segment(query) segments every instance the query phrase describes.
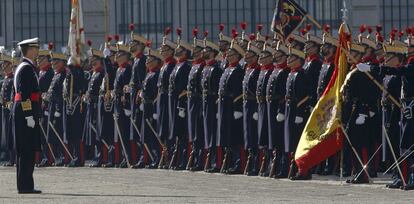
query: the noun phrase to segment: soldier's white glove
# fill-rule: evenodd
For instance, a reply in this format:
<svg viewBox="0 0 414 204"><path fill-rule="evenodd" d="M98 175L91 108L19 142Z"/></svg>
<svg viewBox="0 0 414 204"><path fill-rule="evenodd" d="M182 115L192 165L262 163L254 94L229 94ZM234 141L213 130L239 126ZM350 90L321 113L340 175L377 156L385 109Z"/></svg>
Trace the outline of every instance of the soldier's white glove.
<svg viewBox="0 0 414 204"><path fill-rule="evenodd" d="M241 118L243 115L243 113L239 111L235 111L233 115L234 115L234 119L236 119L236 120Z"/></svg>
<svg viewBox="0 0 414 204"><path fill-rule="evenodd" d="M369 116L372 118L375 114L375 112L369 111Z"/></svg>
<svg viewBox="0 0 414 204"><path fill-rule="evenodd" d="M144 109L144 104L142 102L139 107L139 110L143 111Z"/></svg>
<svg viewBox="0 0 414 204"><path fill-rule="evenodd" d="M33 116L27 116L29 117L25 117L27 124L28 127L33 128L34 128L35 124L35 122L33 118Z"/></svg>
<svg viewBox="0 0 414 204"><path fill-rule="evenodd" d="M178 112L179 117L184 118L186 114L185 115L185 111L184 108L179 108L179 114Z"/></svg>
<svg viewBox="0 0 414 204"><path fill-rule="evenodd" d="M48 111L44 111L44 115L47 116L49 116L49 112Z"/></svg>
<svg viewBox="0 0 414 204"><path fill-rule="evenodd" d="M281 122L285 120L285 115L281 113L278 113L276 117L277 122Z"/></svg>
<svg viewBox="0 0 414 204"><path fill-rule="evenodd" d="M131 93L131 89L132 90L130 86L129 85L125 85L124 88L124 92L127 93Z"/></svg>
<svg viewBox="0 0 414 204"><path fill-rule="evenodd" d="M357 65L357 69L362 72L367 72L371 70L371 69L370 65L364 63L360 63L358 64Z"/></svg>
<svg viewBox="0 0 414 204"><path fill-rule="evenodd" d="M128 117L131 115L131 111L127 109L124 109L124 114Z"/></svg>
<svg viewBox="0 0 414 204"><path fill-rule="evenodd" d="M55 112L54 115L54 117L58 118L62 115L58 112Z"/></svg>
<svg viewBox="0 0 414 204"><path fill-rule="evenodd" d="M299 124L303 123L303 117L297 116L295 118L295 122L294 120L295 124Z"/></svg>
<svg viewBox="0 0 414 204"><path fill-rule="evenodd" d="M103 49L103 54L105 58L111 55L111 52L109 48L105 47L104 51Z"/></svg>
<svg viewBox="0 0 414 204"><path fill-rule="evenodd" d="M369 117L367 115L363 114L359 114L358 118L356 120L355 124L360 125L364 124L365 122L366 117Z"/></svg>
<svg viewBox="0 0 414 204"><path fill-rule="evenodd" d="M154 120L158 120L158 114L153 114L153 118Z"/></svg>
<svg viewBox="0 0 414 204"><path fill-rule="evenodd" d="M258 119L258 113L256 112L254 113L253 114L253 119L257 121Z"/></svg>

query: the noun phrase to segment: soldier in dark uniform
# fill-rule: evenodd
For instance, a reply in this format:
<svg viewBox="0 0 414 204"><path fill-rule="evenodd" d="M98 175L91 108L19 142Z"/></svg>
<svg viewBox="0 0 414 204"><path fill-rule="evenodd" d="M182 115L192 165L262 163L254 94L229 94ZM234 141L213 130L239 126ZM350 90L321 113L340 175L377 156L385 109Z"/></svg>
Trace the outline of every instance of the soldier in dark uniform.
<svg viewBox="0 0 414 204"><path fill-rule="evenodd" d="M275 68L269 77L266 90L267 111L268 123L269 147L272 151L273 157L269 176L273 178L286 178L288 175L289 162L288 157L284 150L284 130L285 108L286 81L290 71L287 65L287 59L289 52L288 48L279 41L278 41L275 48L276 50L273 56L274 60L276 63Z"/></svg>
<svg viewBox="0 0 414 204"><path fill-rule="evenodd" d="M205 61L202 53L204 45L204 41L197 39L198 30L196 27L193 31L193 42L192 55L193 59L192 66L190 72L188 76L187 91L188 132L189 136L189 140L192 144L191 151L186 169L192 171L199 171L203 170L203 163L204 135L202 113L202 96L201 77L203 69L205 65Z"/></svg>
<svg viewBox="0 0 414 204"><path fill-rule="evenodd" d="M245 70L244 76L242 84L243 100L243 119L244 147L248 154L246 166L244 173L249 176L253 176L258 174L258 151L257 146L258 142L257 137L258 139L257 121L258 117L257 108L256 92L257 82L260 70L260 65L258 64L258 60L261 50L253 44L255 40L256 36L253 34L251 34L249 39L250 39L244 58L246 63L244 70Z"/></svg>
<svg viewBox="0 0 414 204"><path fill-rule="evenodd" d="M177 170L182 170L186 168L187 162L187 148L188 144L187 133L187 120L188 114L186 110L187 104L187 90L188 78L191 68L189 60L192 46L181 39L181 28L177 28L177 32L178 38L177 42L178 46L175 50L175 56L177 63L170 75L168 92L169 118L169 125L170 129L169 140L174 142L174 148L170 164L170 168Z"/></svg>
<svg viewBox="0 0 414 204"><path fill-rule="evenodd" d="M401 94L400 98L402 103L401 121L401 133L399 141L400 153L402 155L407 155L411 153L414 142L412 137L413 133L414 121L412 116L413 96L413 77L414 75L413 70L414 58L413 56L414 50L412 34L410 31L409 37L407 41L408 47L404 47L400 44L394 43L390 45L384 45L384 50L387 54L385 64L381 66L381 73L388 75L393 75L401 77ZM401 188L405 190L414 190L414 158L411 154L399 165L402 172L406 186L402 185L404 184L403 179L399 176L395 177L393 183L386 186L389 188ZM376 67L372 65L358 64L358 70L363 71L370 71ZM406 52L408 56L407 65L401 65L404 59L404 55Z"/></svg>
<svg viewBox="0 0 414 204"><path fill-rule="evenodd" d="M47 120L45 124L45 129L47 137L47 143L55 156L55 160L53 161L52 165L57 166L64 166L64 159L65 151L63 145L65 145L60 142L59 138L63 141L63 109L64 104L63 97L63 83L66 77L66 63L67 59L65 55L56 53L50 53L51 62L54 73L51 83L46 93L42 95L42 99L48 104L47 110L48 114ZM55 133L52 128L56 130L58 134Z"/></svg>
<svg viewBox="0 0 414 204"><path fill-rule="evenodd" d="M362 72L357 69L353 69L347 76L343 87L344 101L344 108L342 112L344 113L343 120L347 122L346 130L350 138L349 138L361 159L364 166L368 161L369 156L367 147L369 146L372 138L366 137L372 134L372 127L370 126L372 118L371 116L372 108L372 101L375 101L375 97L372 93L379 88L371 86L372 81ZM355 176L351 179L346 181L349 183L369 183L369 176L364 171L357 177ZM364 37L360 36L359 38L359 42L361 46L365 45L363 53L366 53L367 45L371 47L376 47L375 42ZM352 160L355 174L359 173L362 169L362 167L355 155L352 154ZM349 156L352 153L348 153Z"/></svg>
<svg viewBox="0 0 414 204"><path fill-rule="evenodd" d="M259 56L260 71L257 83L256 94L257 101L258 107L258 142L259 148L263 153L262 161L259 176L268 176L269 174L270 166L271 154L269 146L268 125L267 107L266 96L266 91L268 80L274 68L273 61L273 55L275 51L265 42L263 46L263 49Z"/></svg>
<svg viewBox="0 0 414 204"><path fill-rule="evenodd" d="M242 84L244 72L239 63L240 59L244 56L245 52L236 42L237 33L233 33L233 39L229 50L228 51L227 60L229 61L229 65L224 71L220 79L218 94L219 95L218 102L218 124L217 129L218 133L217 138L217 146L222 146L225 150L225 154L222 165L221 170L222 173L226 173L233 174L242 173L240 161L240 147L243 143L243 134L241 128L243 124L242 99Z"/></svg>
<svg viewBox="0 0 414 204"><path fill-rule="evenodd" d="M46 93L51 83L54 74L50 60L49 51L53 49L53 44L49 42L48 46L48 50L40 50L37 60L37 64L39 69L39 86L41 94L42 95ZM49 150L47 142L45 136L42 136L42 152L41 156L42 160L37 166L42 167L48 166L52 164L51 152ZM42 100L41 104L42 112L42 116L40 124L45 131L47 128L47 119L49 114L47 110L48 106L47 102Z"/></svg>
<svg viewBox="0 0 414 204"><path fill-rule="evenodd" d="M142 88L142 82L144 81L147 71L145 66L147 58L144 54L145 44L147 40L143 37L133 32L135 27L133 23L130 25L131 35L130 50L134 58L133 58L131 81L124 91L130 92L131 112L130 138L131 140L131 149L133 157L133 163L137 163L132 167L137 168L141 168L145 167L144 162L144 146L139 142L143 140L139 137L137 131L140 129L142 116L143 106L139 94ZM137 141L139 146L137 151ZM135 126L131 123L135 123ZM136 126L138 130L136 130Z"/></svg>
<svg viewBox="0 0 414 204"><path fill-rule="evenodd" d="M123 159L119 165L120 168L125 168L130 165L127 163L131 161L131 154L129 130L131 112L129 102L129 94L124 92L124 87L129 84L131 76L131 66L129 63L130 56L130 52L129 46L117 43L117 52L115 58L118 65L114 82L114 88L111 94L114 99L114 121L115 133L114 142L117 143L115 147L115 154L120 154L118 153L122 151Z"/></svg>
<svg viewBox="0 0 414 204"><path fill-rule="evenodd" d="M174 58L174 52L177 45L173 42L167 39L167 37L171 31L171 29L167 28L164 33L163 41L162 45L160 49L160 54L163 56L164 64L161 68L157 84L158 88L157 107L156 115L154 113L154 118L157 122L158 137L163 143L167 145L163 150L160 160L159 168L165 169L169 167L169 154L175 141L169 141L170 132L169 121L169 106L168 102L169 98L168 92L169 90L170 76L176 64L176 60Z"/></svg>
<svg viewBox="0 0 414 204"><path fill-rule="evenodd" d="M323 40L321 49L321 53L324 60L320 71L317 89L317 101L320 99L329 83L333 73L335 67L334 60L335 55L336 51L336 47L338 43L338 40L332 37L330 33L330 26L325 24L324 29ZM333 170L336 159L336 156L331 156L330 158L320 164L317 173L323 175L331 175Z"/></svg>
<svg viewBox="0 0 414 204"><path fill-rule="evenodd" d="M14 78L14 85L15 91L14 104L12 113L13 117L13 130L16 153L17 186L18 193L41 193L41 191L34 189L33 173L35 161L35 152L41 150L41 139L39 124L39 120L41 116L40 99L40 92L38 82L38 77L34 63L39 51L39 45L38 38L23 40L22 42L18 43L22 52L23 59L16 70Z"/></svg>
<svg viewBox="0 0 414 204"><path fill-rule="evenodd" d="M97 123L98 139L97 137L98 148L102 153L100 159L103 167L114 167L114 134L115 131L113 118L114 108L114 99L111 94L113 90L117 64L115 60L116 46L111 44L112 37L108 36L105 44L103 64L105 74L99 91ZM120 37L117 34L115 37L116 38Z"/></svg>
<svg viewBox="0 0 414 204"><path fill-rule="evenodd" d="M221 161L217 157L216 139L217 135L217 104L219 80L223 71L219 68L219 63L216 59L220 49L219 46L208 40L205 35L204 44L204 48L203 55L207 65L203 68L201 81L202 93L202 103L204 139L204 144L207 151L206 162L204 167L204 171L212 173L219 171Z"/></svg>
<svg viewBox="0 0 414 204"><path fill-rule="evenodd" d="M68 61L68 66L66 72L66 77L64 81L63 88L63 96L64 100L63 113L63 120L64 140L67 145L69 150L73 156L73 160L67 165L70 167L76 167L84 165L83 161L83 153L81 150L81 144L85 141L82 141L83 127L82 112L83 112L82 101L82 96L85 92L87 85L84 72L81 67L77 58L71 57Z"/></svg>
<svg viewBox="0 0 414 204"><path fill-rule="evenodd" d="M141 123L141 133L142 137L140 142L148 147L147 154L150 155L151 162L145 168L157 168L159 163L160 157L160 151L161 145L156 137L157 137L151 129L156 126L156 121L153 116L156 112L156 108L155 104L157 99L158 91L157 83L161 66L162 66L161 56L158 51L152 50L148 44L148 51L147 58L146 62L147 72L146 76L142 84L142 90L140 94L140 98L142 99L143 107L143 111Z"/></svg>
<svg viewBox="0 0 414 204"><path fill-rule="evenodd" d="M97 133L97 125L98 107L99 89L102 83L105 73L103 66L103 52L99 51L92 48L90 42L90 48L88 52L89 57L89 61L92 71L91 77L89 83L88 83L86 92L83 99L86 105L86 115L84 127L84 131L83 138L84 136L85 145L89 151L95 152L95 147L97 151L98 158L94 158L95 162L89 166L94 167L100 167L102 164L102 160L100 159L102 151L101 152L100 139Z"/></svg>
<svg viewBox="0 0 414 204"><path fill-rule="evenodd" d="M3 73L4 77L0 92L1 114L1 149L7 150L7 154L8 160L3 166L14 166L15 162L15 158L16 156L13 145L14 144L13 140L12 129L12 117L11 113L13 105L13 89L14 89L13 85L14 75L13 64L14 60L13 58L2 53L0 56L0 60L2 63L1 69Z"/></svg>
<svg viewBox="0 0 414 204"><path fill-rule="evenodd" d="M301 134L306 122L308 115L307 108L308 96L308 86L304 70L302 67L304 62L305 54L301 51L293 48L289 48L290 50L289 56L287 60L288 66L290 68L290 72L287 78L286 85L285 108L284 135L284 140L285 144L284 147L285 153L289 155L289 160L291 160L293 156L300 138ZM294 162L289 171L294 173ZM290 176L294 175L291 172Z"/></svg>

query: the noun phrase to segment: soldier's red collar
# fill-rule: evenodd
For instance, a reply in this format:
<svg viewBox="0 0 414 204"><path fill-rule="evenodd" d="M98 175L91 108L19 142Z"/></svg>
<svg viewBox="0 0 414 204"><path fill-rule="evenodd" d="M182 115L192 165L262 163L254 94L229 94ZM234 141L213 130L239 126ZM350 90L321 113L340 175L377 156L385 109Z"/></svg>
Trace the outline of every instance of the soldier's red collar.
<svg viewBox="0 0 414 204"><path fill-rule="evenodd" d="M143 55L143 54L144 53L140 52L136 54L135 57L136 59L140 59Z"/></svg>
<svg viewBox="0 0 414 204"><path fill-rule="evenodd" d="M414 63L414 55L412 56L410 56L407 60L407 64L409 64Z"/></svg>
<svg viewBox="0 0 414 204"><path fill-rule="evenodd" d="M288 66L287 67L287 62L285 62L283 63L278 64L277 63L276 68L283 69L287 68Z"/></svg>
<svg viewBox="0 0 414 204"><path fill-rule="evenodd" d="M371 55L372 56L363 57L362 60L363 63L370 63L374 65L378 65L379 63L379 62L375 56Z"/></svg>
<svg viewBox="0 0 414 204"><path fill-rule="evenodd" d="M274 68L273 63L269 63L271 64L263 65L260 67L262 71L263 70L272 70Z"/></svg>
<svg viewBox="0 0 414 204"><path fill-rule="evenodd" d="M197 59L199 60L194 60L192 63L193 67L195 65L200 65L198 64L205 65L205 60L203 59Z"/></svg>
<svg viewBox="0 0 414 204"><path fill-rule="evenodd" d="M175 64L176 63L176 59L175 61L174 57L169 57L164 60L164 64Z"/></svg>
<svg viewBox="0 0 414 204"><path fill-rule="evenodd" d="M245 66L249 69L260 69L260 65L256 62L252 63L254 64L249 64Z"/></svg>
<svg viewBox="0 0 414 204"><path fill-rule="evenodd" d="M102 66L96 68L95 67L94 72L99 72L103 71L103 70Z"/></svg>
<svg viewBox="0 0 414 204"><path fill-rule="evenodd" d="M212 60L209 60L205 63L209 66L210 66L214 65L217 61L214 59L210 59Z"/></svg>
<svg viewBox="0 0 414 204"><path fill-rule="evenodd" d="M128 64L128 62L126 62L122 64L117 68L122 69L126 68L126 67Z"/></svg>
<svg viewBox="0 0 414 204"><path fill-rule="evenodd" d="M11 73L6 74L5 78L12 78L14 74L13 72L9 72Z"/></svg>
<svg viewBox="0 0 414 204"><path fill-rule="evenodd" d="M306 60L307 62L311 62L315 60L319 60L319 56L317 54L313 54L313 55L307 57Z"/></svg>
<svg viewBox="0 0 414 204"><path fill-rule="evenodd" d="M43 67L40 67L41 72L42 71L46 71L50 69L52 67L51 64L49 64Z"/></svg>
<svg viewBox="0 0 414 204"><path fill-rule="evenodd" d="M331 64L333 61L333 57L328 57L330 58L324 59L324 64Z"/></svg>
<svg viewBox="0 0 414 204"><path fill-rule="evenodd" d="M229 64L228 68L229 67L237 67L235 66L239 65L239 61Z"/></svg>
<svg viewBox="0 0 414 204"><path fill-rule="evenodd" d="M291 72L297 72L302 68L301 64L300 66L294 67L291 68Z"/></svg>

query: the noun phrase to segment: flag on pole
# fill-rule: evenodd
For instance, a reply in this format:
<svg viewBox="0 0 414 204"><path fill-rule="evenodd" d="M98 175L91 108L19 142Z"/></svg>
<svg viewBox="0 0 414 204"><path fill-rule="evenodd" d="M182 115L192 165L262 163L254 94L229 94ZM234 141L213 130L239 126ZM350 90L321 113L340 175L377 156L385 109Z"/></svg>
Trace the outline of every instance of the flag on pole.
<svg viewBox="0 0 414 204"><path fill-rule="evenodd" d="M342 23L339 29L339 43L335 58L335 69L332 77L323 95L317 103L305 127L300 139L295 155L295 159L296 163L300 169L307 170L318 164L342 149L342 144L344 135L340 118L341 118L341 109L342 99L340 90L345 80L348 68L347 59L347 51L349 50L350 42L347 36L349 29L346 23Z"/></svg>
<svg viewBox="0 0 414 204"><path fill-rule="evenodd" d="M276 0L276 6L274 11L272 23L271 27L272 31L276 33L276 34L280 40L288 38L290 34L294 32L302 23L308 15L306 11L302 8L293 0Z"/></svg>
<svg viewBox="0 0 414 204"><path fill-rule="evenodd" d="M76 63L80 64L80 60L84 58L85 57L83 49L83 45L85 44L84 29L83 19L82 0L71 0L71 5L72 7L71 12L70 23L69 34L67 54L71 56L72 60L76 60Z"/></svg>

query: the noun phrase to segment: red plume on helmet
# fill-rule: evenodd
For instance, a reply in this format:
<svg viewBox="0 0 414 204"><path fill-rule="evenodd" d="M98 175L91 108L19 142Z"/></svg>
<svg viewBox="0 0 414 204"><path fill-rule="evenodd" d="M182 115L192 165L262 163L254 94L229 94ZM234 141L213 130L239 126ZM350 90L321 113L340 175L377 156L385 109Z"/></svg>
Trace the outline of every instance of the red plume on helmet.
<svg viewBox="0 0 414 204"><path fill-rule="evenodd" d="M288 40L289 43L292 43L294 41L294 37L289 37Z"/></svg>
<svg viewBox="0 0 414 204"><path fill-rule="evenodd" d="M234 35L232 34L237 33L237 31L236 27L233 27L231 30L231 34Z"/></svg>
<svg viewBox="0 0 414 204"><path fill-rule="evenodd" d="M396 31L395 33L393 29L390 34L390 40L391 42L395 40Z"/></svg>
<svg viewBox="0 0 414 204"><path fill-rule="evenodd" d="M51 42L49 42L48 45L48 50L52 50L54 48L54 44Z"/></svg>
<svg viewBox="0 0 414 204"><path fill-rule="evenodd" d="M146 44L146 47L150 48L152 44L152 42L150 41L146 41L145 46Z"/></svg>
<svg viewBox="0 0 414 204"><path fill-rule="evenodd" d="M247 26L247 23L246 22L242 22L241 21L240 26L242 30L246 30Z"/></svg>
<svg viewBox="0 0 414 204"><path fill-rule="evenodd" d="M300 31L301 35L306 35L308 31L309 30L307 30L304 28L303 27Z"/></svg>
<svg viewBox="0 0 414 204"><path fill-rule="evenodd" d="M367 29L368 30L368 34L371 34L373 30L372 31L372 27L368 26Z"/></svg>
<svg viewBox="0 0 414 204"><path fill-rule="evenodd" d="M409 27L408 26L405 30L405 31L407 35L408 36L412 34L411 28Z"/></svg>
<svg viewBox="0 0 414 204"><path fill-rule="evenodd" d="M207 37L209 33L208 29L207 31L206 29L204 32L204 38L208 38Z"/></svg>
<svg viewBox="0 0 414 204"><path fill-rule="evenodd" d="M111 42L112 40L112 36L108 35L106 39L106 42Z"/></svg>
<svg viewBox="0 0 414 204"><path fill-rule="evenodd" d="M361 34L365 32L367 28L367 25L366 24L362 24L359 29L360 33Z"/></svg>
<svg viewBox="0 0 414 204"><path fill-rule="evenodd" d="M92 41L91 40L87 40L87 43L90 48L92 45Z"/></svg>
<svg viewBox="0 0 414 204"><path fill-rule="evenodd" d="M192 30L192 34L194 38L197 38L199 30L197 29L199 28L195 28Z"/></svg>
<svg viewBox="0 0 414 204"><path fill-rule="evenodd" d="M382 30L382 25L377 25L376 28L377 33L381 32Z"/></svg>
<svg viewBox="0 0 414 204"><path fill-rule="evenodd" d="M257 31L260 32L261 32L263 28L263 24L258 24L256 27Z"/></svg>
<svg viewBox="0 0 414 204"><path fill-rule="evenodd" d="M326 24L323 28L324 32L326 33L330 33L331 26L328 24Z"/></svg>
<svg viewBox="0 0 414 204"><path fill-rule="evenodd" d="M219 31L222 32L223 32L224 28L224 24L220 23L222 24L219 24Z"/></svg>
<svg viewBox="0 0 414 204"><path fill-rule="evenodd" d="M180 27L179 26L176 30L176 33L180 38L182 34L182 28ZM168 34L167 33L167 35L168 35Z"/></svg>
<svg viewBox="0 0 414 204"><path fill-rule="evenodd" d="M166 36L170 34L171 30L171 29L172 28L168 27L166 28L165 28L164 32L164 36Z"/></svg>
<svg viewBox="0 0 414 204"><path fill-rule="evenodd" d="M254 41L256 39L256 35L253 33L252 32L249 36L250 41Z"/></svg>
<svg viewBox="0 0 414 204"><path fill-rule="evenodd" d="M312 24L307 24L305 28L307 31L308 33L312 28Z"/></svg>
<svg viewBox="0 0 414 204"><path fill-rule="evenodd" d="M398 34L399 39L402 39L400 38L404 36L404 31L400 31Z"/></svg>
<svg viewBox="0 0 414 204"><path fill-rule="evenodd" d="M117 35L114 35L114 38L116 42L118 42L120 38L119 34L115 34Z"/></svg>
<svg viewBox="0 0 414 204"><path fill-rule="evenodd" d="M380 42L384 42L384 39L382 35L378 33L377 36L377 41Z"/></svg>
<svg viewBox="0 0 414 204"><path fill-rule="evenodd" d="M131 32L135 30L135 26L132 22L130 25L129 23L129 29Z"/></svg>
<svg viewBox="0 0 414 204"><path fill-rule="evenodd" d="M265 35L265 41L266 41L271 37L269 35Z"/></svg>
<svg viewBox="0 0 414 204"><path fill-rule="evenodd" d="M236 31L234 32L232 32L232 38L235 39L237 38L238 34L238 32Z"/></svg>

